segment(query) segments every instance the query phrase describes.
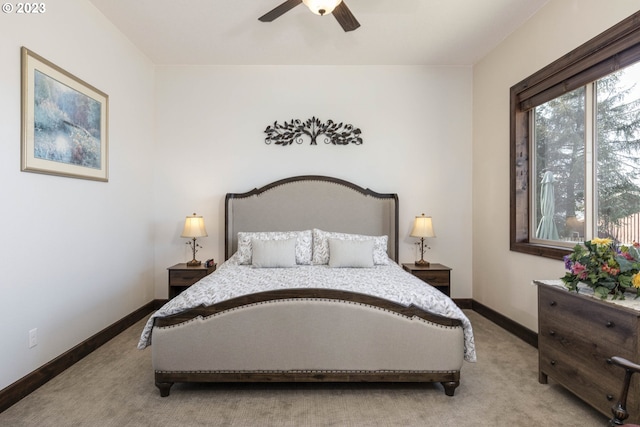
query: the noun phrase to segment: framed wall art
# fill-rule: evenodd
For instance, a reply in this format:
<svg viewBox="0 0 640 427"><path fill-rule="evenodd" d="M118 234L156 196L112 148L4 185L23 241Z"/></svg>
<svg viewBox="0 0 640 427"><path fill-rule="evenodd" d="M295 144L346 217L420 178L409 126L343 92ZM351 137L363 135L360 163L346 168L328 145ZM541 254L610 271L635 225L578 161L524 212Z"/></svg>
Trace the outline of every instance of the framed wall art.
<svg viewBox="0 0 640 427"><path fill-rule="evenodd" d="M21 138L21 170L31 172L102 181L108 181L108 96L99 90L22 46L21 53L22 78L21 95L22 123Z"/></svg>

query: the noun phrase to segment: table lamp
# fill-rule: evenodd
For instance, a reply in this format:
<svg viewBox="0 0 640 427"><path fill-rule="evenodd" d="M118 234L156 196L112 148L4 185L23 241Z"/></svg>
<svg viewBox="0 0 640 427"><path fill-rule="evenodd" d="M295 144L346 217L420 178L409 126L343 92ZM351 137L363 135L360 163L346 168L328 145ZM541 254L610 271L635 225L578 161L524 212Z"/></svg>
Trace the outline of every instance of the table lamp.
<svg viewBox="0 0 640 427"><path fill-rule="evenodd" d="M201 237L206 237L207 233L204 222L203 217L195 214L188 216L187 215L181 237L192 238L192 241L186 243L191 246L193 253L193 259L187 263L187 266L193 267L201 265L201 261L196 260L195 257L198 248L203 247L196 243L196 238Z"/></svg>
<svg viewBox="0 0 640 427"><path fill-rule="evenodd" d="M436 237L433 228L432 217L427 216L426 217L424 213L420 216L416 216L414 221L414 225L412 230L410 236L415 237L419 237L421 242L421 256L420 260L416 261L415 264L417 266L428 266L431 264L424 260L424 241L425 237Z"/></svg>

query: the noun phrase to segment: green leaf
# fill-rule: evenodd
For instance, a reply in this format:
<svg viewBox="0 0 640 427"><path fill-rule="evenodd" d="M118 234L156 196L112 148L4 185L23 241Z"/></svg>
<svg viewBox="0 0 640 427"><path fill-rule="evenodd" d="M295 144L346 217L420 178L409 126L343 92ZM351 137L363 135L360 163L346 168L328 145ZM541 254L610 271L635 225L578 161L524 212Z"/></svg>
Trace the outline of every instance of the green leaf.
<svg viewBox="0 0 640 427"><path fill-rule="evenodd" d="M615 260L618 264L620 268L620 271L624 273L625 272L631 270L633 267L633 263L626 259L624 256L619 255L615 257Z"/></svg>
<svg viewBox="0 0 640 427"><path fill-rule="evenodd" d="M594 294L598 296L602 299L606 299L610 291L607 287L599 286L597 286L594 290Z"/></svg>
<svg viewBox="0 0 640 427"><path fill-rule="evenodd" d="M626 288L628 288L632 286L632 280L631 276L620 275L619 278L619 282L621 287Z"/></svg>

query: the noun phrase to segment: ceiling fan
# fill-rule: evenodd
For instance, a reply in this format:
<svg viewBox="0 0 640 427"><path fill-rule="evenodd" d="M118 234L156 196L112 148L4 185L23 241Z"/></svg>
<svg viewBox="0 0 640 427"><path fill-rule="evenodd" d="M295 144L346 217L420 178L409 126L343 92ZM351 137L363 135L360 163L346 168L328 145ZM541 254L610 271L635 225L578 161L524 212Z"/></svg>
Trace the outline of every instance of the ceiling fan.
<svg viewBox="0 0 640 427"><path fill-rule="evenodd" d="M332 14L344 30L346 32L356 30L360 25L345 3L341 0L286 0L286 1L262 16L258 19L263 22L271 22L296 6L303 3L314 13L318 15Z"/></svg>

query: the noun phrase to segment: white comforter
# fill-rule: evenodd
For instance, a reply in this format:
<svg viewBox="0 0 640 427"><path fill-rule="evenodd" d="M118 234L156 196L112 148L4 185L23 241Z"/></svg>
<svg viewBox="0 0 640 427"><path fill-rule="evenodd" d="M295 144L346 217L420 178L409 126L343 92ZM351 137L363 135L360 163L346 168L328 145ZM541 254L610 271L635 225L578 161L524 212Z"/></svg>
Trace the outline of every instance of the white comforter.
<svg viewBox="0 0 640 427"><path fill-rule="evenodd" d="M465 361L476 362L476 356L473 332L470 321L453 301L435 288L428 286L421 280L403 270L400 266L391 261L388 265L377 265L372 268L331 268L326 265L299 266L295 268L254 268L248 265L238 265L236 254L218 268L216 272L204 278L171 300L151 316L144 328L138 344L140 350L151 344L151 335L154 318L170 315L203 305L207 306L229 299L248 294L269 290L306 287L311 288L329 288L369 294L402 304L406 306L412 304L430 312L462 321L465 341Z"/></svg>

